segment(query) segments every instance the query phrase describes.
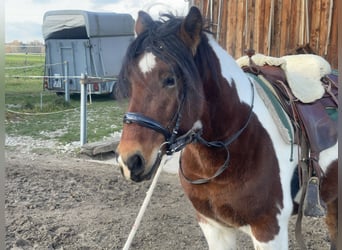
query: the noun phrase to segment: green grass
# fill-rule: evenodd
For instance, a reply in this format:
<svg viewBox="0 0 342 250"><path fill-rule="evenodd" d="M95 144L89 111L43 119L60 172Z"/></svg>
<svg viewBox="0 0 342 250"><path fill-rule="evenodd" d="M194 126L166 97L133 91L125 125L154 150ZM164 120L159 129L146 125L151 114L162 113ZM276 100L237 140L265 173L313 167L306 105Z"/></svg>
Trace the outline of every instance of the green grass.
<svg viewBox="0 0 342 250"><path fill-rule="evenodd" d="M13 93L36 93L43 90L43 79L39 78L28 78L31 76L44 76L44 67L45 57L44 55L16 54L5 54L5 74L6 78L5 87L5 92L10 94ZM21 78L16 78L11 76L24 76ZM31 66L29 68L21 68L21 67ZM31 67L35 65L37 67Z"/></svg>
<svg viewBox="0 0 342 250"><path fill-rule="evenodd" d="M31 76L42 76L44 73L44 67L45 57L44 55L24 54L6 54L5 59L5 75L10 75ZM28 66L31 68L19 68L21 67L25 67ZM36 67L31 67L34 66Z"/></svg>
<svg viewBox="0 0 342 250"><path fill-rule="evenodd" d="M44 67L30 68L24 70L10 69L7 67L19 67L27 65L44 65L44 56L24 55L17 55L6 55L5 60L5 95L5 103L7 108L5 125L7 134L15 136L29 136L38 139L55 139L64 144L74 142L80 140L80 97L77 95L72 97L69 103L65 102L64 96L58 96L54 93L43 91L43 87L42 79L38 78L32 79L22 77L14 78L9 76L17 75L22 76L42 76ZM87 105L87 126L88 142L95 142L111 136L115 132L121 131L122 125L122 117L126 106L126 102L118 102L111 99L107 96L96 96L92 95L92 103Z"/></svg>
<svg viewBox="0 0 342 250"><path fill-rule="evenodd" d="M75 108L73 109L68 109L67 111L41 115L42 114L31 115L8 112L6 122L6 131L8 134L18 136L18 135L29 136L38 139L56 139L63 144L81 140L80 139L80 108ZM110 137L115 132L119 132L121 128L123 111L123 107L111 100L104 102L97 102L95 101L87 106L87 111L88 141L91 142L103 140L106 137Z"/></svg>

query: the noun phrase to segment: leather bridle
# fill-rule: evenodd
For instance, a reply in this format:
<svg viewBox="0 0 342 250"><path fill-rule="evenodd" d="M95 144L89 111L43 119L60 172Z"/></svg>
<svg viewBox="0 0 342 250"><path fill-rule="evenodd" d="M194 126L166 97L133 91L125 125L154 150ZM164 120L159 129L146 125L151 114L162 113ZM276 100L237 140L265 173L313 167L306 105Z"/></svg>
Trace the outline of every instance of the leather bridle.
<svg viewBox="0 0 342 250"><path fill-rule="evenodd" d="M161 150L165 145L165 154L170 155L183 149L187 145L196 142L200 143L208 147L215 148L224 148L227 153L226 159L222 166L215 172L215 174L208 178L202 178L193 180L185 176L180 163L180 172L186 181L192 184L204 184L209 182L224 172L228 168L230 156L228 146L239 137L241 133L245 130L249 123L252 116L254 103L254 87L252 82L250 80L252 92L252 101L247 119L244 125L235 133L226 140L224 141L207 141L202 136L202 127L197 127L195 126L186 133L180 136L178 134L184 105L187 93L185 86L180 104L175 115L176 120L175 125L172 131L162 125L157 121L140 113L132 112L128 112L124 114L123 123L130 124L134 123L153 130L163 135L165 140L160 147L155 164L153 166L149 174L160 164L163 154Z"/></svg>
<svg viewBox="0 0 342 250"><path fill-rule="evenodd" d="M179 144L178 137L179 129L182 116L182 112L184 107L185 100L187 95L187 90L185 86L178 108L172 120L175 120L175 125L171 132L169 128L167 128L162 125L157 121L151 118L139 113L133 112L128 112L124 114L123 122L127 124L135 123L139 125L153 130L163 135L165 140L166 141L162 144L166 146L165 152L167 155L171 155L175 152L180 150L182 150L174 147Z"/></svg>

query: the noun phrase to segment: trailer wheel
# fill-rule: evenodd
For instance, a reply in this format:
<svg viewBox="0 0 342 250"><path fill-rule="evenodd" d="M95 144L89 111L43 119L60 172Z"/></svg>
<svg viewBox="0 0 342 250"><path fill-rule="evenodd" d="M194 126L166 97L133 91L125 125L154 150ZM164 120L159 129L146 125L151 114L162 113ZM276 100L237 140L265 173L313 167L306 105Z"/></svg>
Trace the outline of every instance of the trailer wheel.
<svg viewBox="0 0 342 250"><path fill-rule="evenodd" d="M111 93L110 91L109 97L114 100L116 100L116 95L114 89Z"/></svg>
<svg viewBox="0 0 342 250"><path fill-rule="evenodd" d="M116 92L117 94L116 82L114 82L111 93L109 95L111 99L116 100L117 99L117 95Z"/></svg>

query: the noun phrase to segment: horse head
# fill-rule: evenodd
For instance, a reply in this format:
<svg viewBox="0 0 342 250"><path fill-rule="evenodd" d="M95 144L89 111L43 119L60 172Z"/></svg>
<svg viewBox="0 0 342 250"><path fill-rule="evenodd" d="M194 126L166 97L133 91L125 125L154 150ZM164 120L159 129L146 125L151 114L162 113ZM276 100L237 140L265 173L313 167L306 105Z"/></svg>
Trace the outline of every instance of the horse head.
<svg viewBox="0 0 342 250"><path fill-rule="evenodd" d="M137 36L128 49L120 74L120 83L130 98L127 112L124 117L124 122L121 140L117 148L118 158L122 173L126 178L137 182L150 179L154 174L159 165L162 155L170 151L171 147L179 137L200 124L196 124L202 112L203 101L203 89L199 72L194 61L194 57L202 38L203 23L201 14L197 8L193 7L185 18L180 18L169 15L164 15L161 20L155 21L145 12L140 11L136 22L135 29Z"/></svg>

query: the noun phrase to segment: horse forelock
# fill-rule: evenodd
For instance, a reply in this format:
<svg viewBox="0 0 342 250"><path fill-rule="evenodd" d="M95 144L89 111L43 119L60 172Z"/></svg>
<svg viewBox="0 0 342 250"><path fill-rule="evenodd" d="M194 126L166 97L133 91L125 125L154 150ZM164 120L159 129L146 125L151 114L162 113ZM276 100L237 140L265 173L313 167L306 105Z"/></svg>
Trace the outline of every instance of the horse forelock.
<svg viewBox="0 0 342 250"><path fill-rule="evenodd" d="M131 82L127 81L129 75L135 68L138 64L137 62L142 55L149 52L171 67L174 72L181 74L181 78L186 81L186 87L195 90L199 88L202 83L202 79L206 77L205 72L213 70L212 63L213 57L208 56L210 48L207 37L203 30L201 37L201 42L198 47L197 52L194 57L190 48L188 48L179 36L179 32L183 19L169 15L165 15L165 19L160 21L156 21L147 29L136 37L136 38L129 46L121 69L119 85L125 92L129 92Z"/></svg>

